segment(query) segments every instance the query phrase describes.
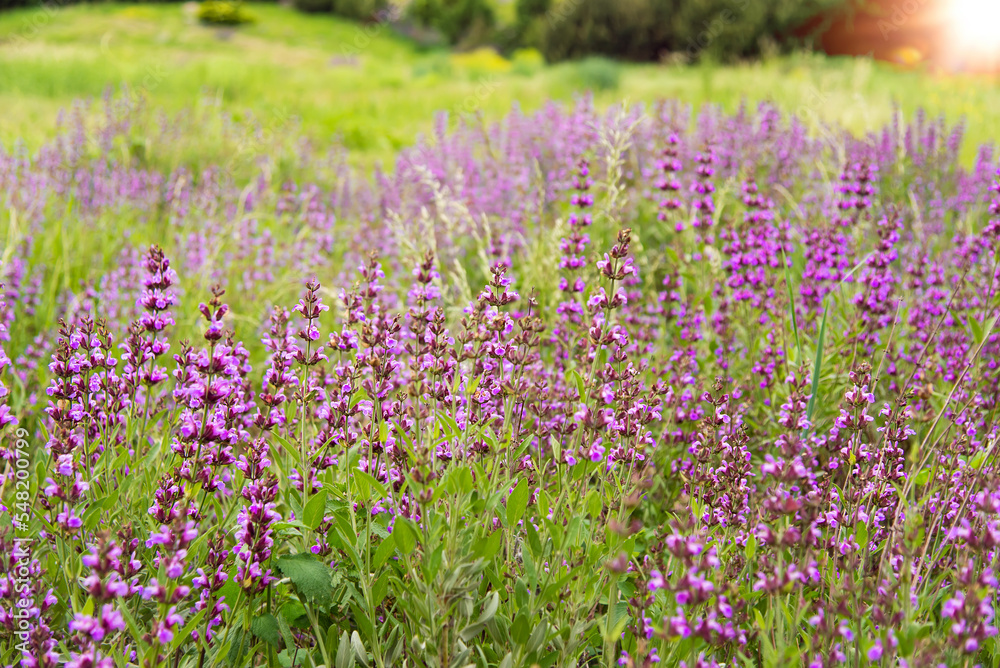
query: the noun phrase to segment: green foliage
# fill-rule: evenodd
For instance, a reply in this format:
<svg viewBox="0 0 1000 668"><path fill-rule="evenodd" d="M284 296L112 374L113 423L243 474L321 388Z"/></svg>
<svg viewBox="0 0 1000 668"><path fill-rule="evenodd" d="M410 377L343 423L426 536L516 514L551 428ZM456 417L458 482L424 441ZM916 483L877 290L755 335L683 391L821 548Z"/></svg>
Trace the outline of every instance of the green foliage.
<svg viewBox="0 0 1000 668"><path fill-rule="evenodd" d="M227 0L204 0L198 7L198 18L200 22L210 25L233 26L256 22L255 17L245 8L241 2L231 2Z"/></svg>
<svg viewBox="0 0 1000 668"><path fill-rule="evenodd" d="M293 0L294 7L302 12L311 13L331 13L333 10L333 0Z"/></svg>
<svg viewBox="0 0 1000 668"><path fill-rule="evenodd" d="M582 88L595 91L609 91L616 90L620 84L622 66L618 63L607 58L593 56L584 59L575 65L574 71L576 79Z"/></svg>
<svg viewBox="0 0 1000 668"><path fill-rule="evenodd" d="M514 25L509 28L511 47L507 50L513 50L517 48L528 48L537 49L542 46L545 34L547 16L551 10L554 0L516 0L515 7L515 18Z"/></svg>
<svg viewBox="0 0 1000 668"><path fill-rule="evenodd" d="M331 0L331 12L336 15L351 19L367 21L370 20L379 20L380 13L385 11L387 4L385 0Z"/></svg>
<svg viewBox="0 0 1000 668"><path fill-rule="evenodd" d="M84 0L0 0L0 11L10 9L24 7L40 7L42 11L47 14L51 14L61 9L71 5L82 4L103 4L109 0L98 0L89 3ZM183 2L186 0L134 0L134 2L142 4L151 3L176 3Z"/></svg>
<svg viewBox="0 0 1000 668"><path fill-rule="evenodd" d="M520 49L514 52L511 59L512 65L512 71L521 75L532 75L537 73L543 69L545 64L544 58L538 49L528 48L526 49Z"/></svg>
<svg viewBox="0 0 1000 668"><path fill-rule="evenodd" d="M327 494L323 491L309 499L304 508L303 520L305 525L311 529L315 530L322 522L325 511Z"/></svg>
<svg viewBox="0 0 1000 668"><path fill-rule="evenodd" d="M333 571L311 554L302 553L283 557L277 559L277 565L283 575L291 580L303 601L307 601L311 604L321 609L328 608L332 602L333 584Z"/></svg>
<svg viewBox="0 0 1000 668"><path fill-rule="evenodd" d="M540 45L548 60L555 61L580 58L593 54L619 57L632 60L647 60L655 58L659 32L663 30L662 17L657 16L654 0L560 0L550 11L546 17Z"/></svg>
<svg viewBox="0 0 1000 668"><path fill-rule="evenodd" d="M270 644L276 649L281 650L283 641L282 636L277 618L270 614L264 614L254 619L251 625L251 631L254 636Z"/></svg>
<svg viewBox="0 0 1000 668"><path fill-rule="evenodd" d="M349 19L360 21L374 21L384 20L388 4L385 0L294 0L294 6L301 11L309 13L329 13Z"/></svg>
<svg viewBox="0 0 1000 668"><path fill-rule="evenodd" d="M419 24L437 30L452 44L468 43L477 44L484 42L495 24L495 14L488 0L414 0L408 7L409 16Z"/></svg>
<svg viewBox="0 0 1000 668"><path fill-rule="evenodd" d="M553 60L580 58L591 53L637 60L657 60L670 53L680 53L691 61L707 56L725 60L758 54L768 40L789 38L793 31L821 11L846 4L844 0L670 0L559 0L546 14L540 41L547 58ZM524 17L538 16L526 8ZM532 0L525 0L532 10L535 6Z"/></svg>
<svg viewBox="0 0 1000 668"><path fill-rule="evenodd" d="M516 0L515 5L517 21L524 22L539 17L544 17L550 10L554 0Z"/></svg>

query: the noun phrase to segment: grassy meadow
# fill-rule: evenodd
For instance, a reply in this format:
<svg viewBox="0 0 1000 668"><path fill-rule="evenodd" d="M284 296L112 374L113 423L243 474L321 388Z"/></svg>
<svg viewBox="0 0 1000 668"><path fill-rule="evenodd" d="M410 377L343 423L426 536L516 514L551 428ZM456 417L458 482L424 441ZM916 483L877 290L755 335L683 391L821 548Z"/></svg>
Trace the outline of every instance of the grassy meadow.
<svg viewBox="0 0 1000 668"><path fill-rule="evenodd" d="M147 5L88 5L60 8L57 3L36 9L0 13L0 140L6 145L23 140L31 148L53 133L59 111L78 99L99 98L106 90L126 87L147 99L150 108L176 112L203 104L222 110L238 120L252 115L263 127L278 130L295 124L314 141L340 140L360 165L387 159L432 127L435 112L480 113L488 121L498 119L515 105L532 112L547 100L566 101L592 90L599 107L625 100L641 103L671 97L697 106L709 101L732 111L742 102L769 100L815 124L821 121L837 123L859 134L887 122L896 104L906 116L921 107L953 122L964 117L969 123L968 151L1000 131L1000 91L992 81L979 76L944 76L863 60L833 59L804 54L728 66L706 63L693 66L644 64L572 63L547 66L532 52L508 60L489 51L458 53L415 45L383 25L362 26L326 16L308 16L275 4L249 4L258 22L230 31L198 25L192 8L179 4ZM209 158L225 148L211 137L211 123L184 138L189 145L177 148L177 159Z"/></svg>

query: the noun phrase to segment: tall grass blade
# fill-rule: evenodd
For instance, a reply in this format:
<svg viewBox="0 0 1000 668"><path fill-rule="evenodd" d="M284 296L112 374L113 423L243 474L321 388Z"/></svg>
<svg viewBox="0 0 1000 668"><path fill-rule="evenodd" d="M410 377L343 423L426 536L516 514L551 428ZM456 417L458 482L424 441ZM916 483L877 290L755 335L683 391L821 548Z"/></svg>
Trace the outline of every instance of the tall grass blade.
<svg viewBox="0 0 1000 668"><path fill-rule="evenodd" d="M817 346L811 384L811 394L807 410L807 418L812 421L818 390L820 375L822 368L824 343L828 309L824 303L824 310L817 341Z"/></svg>
<svg viewBox="0 0 1000 668"><path fill-rule="evenodd" d="M795 301L788 269L788 261L783 251L782 253L784 274L789 301L789 307L792 325L797 348L797 360L801 363L803 359L802 349L799 332L797 324Z"/></svg>

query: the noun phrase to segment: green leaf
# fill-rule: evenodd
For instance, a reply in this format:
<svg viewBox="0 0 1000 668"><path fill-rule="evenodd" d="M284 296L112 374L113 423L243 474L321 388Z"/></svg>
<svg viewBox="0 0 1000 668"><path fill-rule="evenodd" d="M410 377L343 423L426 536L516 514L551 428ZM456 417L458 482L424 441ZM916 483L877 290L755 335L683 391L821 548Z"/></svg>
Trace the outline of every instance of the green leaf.
<svg viewBox="0 0 1000 668"><path fill-rule="evenodd" d="M339 526L336 526L329 534L332 543L342 548L347 554L356 570L362 570L362 562L359 554L351 539L355 534L349 533Z"/></svg>
<svg viewBox="0 0 1000 668"><path fill-rule="evenodd" d="M445 437L449 439L460 437L462 432L454 418L445 412L442 411L437 414L443 424L445 429Z"/></svg>
<svg viewBox="0 0 1000 668"><path fill-rule="evenodd" d="M177 649L191 638L192 632L196 629L208 612L207 608L197 613L188 619L186 623L179 633L175 633L175 637L170 644L170 648Z"/></svg>
<svg viewBox="0 0 1000 668"><path fill-rule="evenodd" d="M981 470L987 459L991 457L996 446L997 445L996 440L992 440L986 449L977 451L977 453L970 462L970 466L977 471Z"/></svg>
<svg viewBox="0 0 1000 668"><path fill-rule="evenodd" d="M93 503L84 514L82 520L84 524L88 529L93 530L101 519L101 512L107 499L102 499Z"/></svg>
<svg viewBox="0 0 1000 668"><path fill-rule="evenodd" d="M486 624L494 618L499 608L500 599L498 593L494 591L487 598L484 603L482 612L476 621L477 624Z"/></svg>
<svg viewBox="0 0 1000 668"><path fill-rule="evenodd" d="M756 553L756 540L755 536L751 534L747 539L745 546L745 555L748 561L753 560Z"/></svg>
<svg viewBox="0 0 1000 668"><path fill-rule="evenodd" d="M513 622L510 629L511 638L517 645L523 645L528 642L532 630L526 612L523 610L518 613Z"/></svg>
<svg viewBox="0 0 1000 668"><path fill-rule="evenodd" d="M354 408L359 403L363 400L369 399L370 398L368 394L365 390L359 388L353 395L349 404L349 408Z"/></svg>
<svg viewBox="0 0 1000 668"><path fill-rule="evenodd" d="M308 500L303 512L303 523L312 530L316 530L322 522L325 514L327 497L327 493L324 489Z"/></svg>
<svg viewBox="0 0 1000 668"><path fill-rule="evenodd" d="M595 519L599 517L603 508L603 504L599 493L596 489L589 492L585 500L585 507L589 516Z"/></svg>
<svg viewBox="0 0 1000 668"><path fill-rule="evenodd" d="M298 520L287 520L276 522L273 526L274 531L282 531L292 529L309 529L310 527ZM294 531L291 533L299 533Z"/></svg>
<svg viewBox="0 0 1000 668"><path fill-rule="evenodd" d="M474 485L472 476L468 468L464 467L452 467L445 476L442 486L458 495L463 495L469 493L472 489Z"/></svg>
<svg viewBox="0 0 1000 668"><path fill-rule="evenodd" d="M296 648L291 629L283 614L277 618L278 627L286 648Z"/></svg>
<svg viewBox="0 0 1000 668"><path fill-rule="evenodd" d="M437 548L430 552L423 561L422 568L427 582L433 582L436 578L437 574L440 570L443 560L443 554L445 545L439 544Z"/></svg>
<svg viewBox="0 0 1000 668"><path fill-rule="evenodd" d="M365 633L366 637L372 637L374 634L374 627L372 622L364 611L359 606L352 602L349 606L352 612L352 615L359 628ZM359 593L358 600L362 598Z"/></svg>
<svg viewBox="0 0 1000 668"><path fill-rule="evenodd" d="M502 537L500 531L493 532L483 540L479 541L476 550L476 555L488 561L498 552L501 546Z"/></svg>
<svg viewBox="0 0 1000 668"><path fill-rule="evenodd" d="M355 664L355 659L348 634L345 630L341 636L338 650L335 661L336 668L353 668Z"/></svg>
<svg viewBox="0 0 1000 668"><path fill-rule="evenodd" d="M861 521L856 522L855 535L855 540L861 549L866 549L869 541L869 534L868 529L865 523Z"/></svg>
<svg viewBox="0 0 1000 668"><path fill-rule="evenodd" d="M368 668L368 654L360 637L357 631L353 631L351 637L351 644L355 657L364 668Z"/></svg>
<svg viewBox="0 0 1000 668"><path fill-rule="evenodd" d="M235 666L241 665L244 652L245 639L243 629L234 629L234 638L227 655L227 660L230 665Z"/></svg>
<svg viewBox="0 0 1000 668"><path fill-rule="evenodd" d="M374 605L380 605L385 598L390 579L390 571L386 571L372 584L372 598Z"/></svg>
<svg viewBox="0 0 1000 668"><path fill-rule="evenodd" d="M357 481L366 483L368 487L375 490L378 494L380 498L384 499L390 497L384 485L375 478L366 472L359 469L355 469L350 473ZM367 500L371 500L370 488L363 495Z"/></svg>
<svg viewBox="0 0 1000 668"><path fill-rule="evenodd" d="M405 555L412 553L416 547L417 541L416 533L414 529L411 525L411 521L407 518L401 517L397 517L394 524L392 535L398 549Z"/></svg>
<svg viewBox="0 0 1000 668"><path fill-rule="evenodd" d="M537 571L530 550L522 550L522 561L524 568L525 575L528 579L528 583L532 591L536 590L537 582Z"/></svg>
<svg viewBox="0 0 1000 668"><path fill-rule="evenodd" d="M121 613L126 623L126 625L132 637L136 639L141 639L144 634L140 632L138 624L126 605L120 606Z"/></svg>
<svg viewBox="0 0 1000 668"><path fill-rule="evenodd" d="M282 622L289 624L297 624L307 616L307 612L304 606L298 601L293 599L288 601L280 607L278 618L280 628ZM304 622L308 623L307 618Z"/></svg>
<svg viewBox="0 0 1000 668"><path fill-rule="evenodd" d="M525 526L527 533L528 545L534 556L541 558L543 548L537 531L531 522L526 522Z"/></svg>
<svg viewBox="0 0 1000 668"><path fill-rule="evenodd" d="M815 406L819 387L819 382L823 359L823 351L826 327L828 309L824 307L824 310L818 337L811 387L811 395L807 409L807 417L811 422Z"/></svg>
<svg viewBox="0 0 1000 668"><path fill-rule="evenodd" d="M804 360L799 332L795 307L795 303L790 274L787 259L782 252L784 274L789 301L789 311L791 319L793 331L796 343L798 356L798 360Z"/></svg>
<svg viewBox="0 0 1000 668"><path fill-rule="evenodd" d="M578 371L571 368L570 373L572 376L578 392L578 398L581 402L585 400L586 392L586 388L584 380Z"/></svg>
<svg viewBox="0 0 1000 668"><path fill-rule="evenodd" d="M112 463L110 469L113 471L118 471L122 469L129 460L132 457L127 448L123 448L121 452L115 459Z"/></svg>
<svg viewBox="0 0 1000 668"><path fill-rule="evenodd" d="M292 581L300 595L319 608L325 610L329 608L332 603L333 586L332 581L332 571L330 567L316 559L312 554L302 553L294 555L281 557L277 560L277 564L282 573Z"/></svg>
<svg viewBox="0 0 1000 668"><path fill-rule="evenodd" d="M265 614L255 618L251 623L250 629L252 634L259 639L269 644L279 651L282 649L282 636L277 619L272 614Z"/></svg>
<svg viewBox="0 0 1000 668"><path fill-rule="evenodd" d="M516 582L514 587L515 601L519 608L525 608L529 605L530 599L526 582L520 577Z"/></svg>
<svg viewBox="0 0 1000 668"><path fill-rule="evenodd" d="M539 623L535 628L527 643L526 650L529 654L539 649L540 649L546 638L548 628L545 619L541 619Z"/></svg>
<svg viewBox="0 0 1000 668"><path fill-rule="evenodd" d="M974 341L978 342L983 340L983 325L974 317L970 317L967 321L971 327Z"/></svg>
<svg viewBox="0 0 1000 668"><path fill-rule="evenodd" d="M506 510L506 515L509 526L515 526L521 519L526 509L529 493L527 481L522 479L508 496Z"/></svg>
<svg viewBox="0 0 1000 668"><path fill-rule="evenodd" d="M371 564L372 570L376 571L380 569L396 550L396 541L391 537L382 541L379 545L373 557Z"/></svg>
<svg viewBox="0 0 1000 668"><path fill-rule="evenodd" d="M303 509L300 502L298 492L294 493L288 492L287 499L295 518L302 518L304 514Z"/></svg>
<svg viewBox="0 0 1000 668"><path fill-rule="evenodd" d="M399 628L398 626L386 644L387 648L385 666L394 666L399 663L399 659L405 648L403 634L397 634Z"/></svg>
<svg viewBox="0 0 1000 668"><path fill-rule="evenodd" d="M544 518L548 517L550 506L550 502L548 496L544 490L540 490L537 501L538 509L538 516Z"/></svg>

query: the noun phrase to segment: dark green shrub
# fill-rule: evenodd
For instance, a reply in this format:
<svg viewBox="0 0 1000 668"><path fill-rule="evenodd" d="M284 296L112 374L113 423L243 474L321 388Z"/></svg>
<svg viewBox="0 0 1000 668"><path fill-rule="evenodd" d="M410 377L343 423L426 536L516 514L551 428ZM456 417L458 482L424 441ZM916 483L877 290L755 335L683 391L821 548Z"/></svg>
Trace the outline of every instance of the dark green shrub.
<svg viewBox="0 0 1000 668"><path fill-rule="evenodd" d="M301 11L309 13L330 13L350 19L361 21L383 21L389 19L388 4L387 0L293 0L294 6Z"/></svg>
<svg viewBox="0 0 1000 668"><path fill-rule="evenodd" d="M545 34L547 17L552 8L553 0L516 0L515 6L516 14L515 23L506 29L514 38L508 41L514 45L500 44L501 48L508 52L512 52L518 47L538 49L542 46Z"/></svg>
<svg viewBox="0 0 1000 668"><path fill-rule="evenodd" d="M705 56L728 60L758 54L764 41L789 37L794 30L824 10L847 4L848 0L557 0L545 15L540 46L549 61L577 58L592 54L611 56L635 60L656 60L669 53L681 53L693 61ZM541 0L519 0L531 8Z"/></svg>
<svg viewBox="0 0 1000 668"><path fill-rule="evenodd" d="M77 4L82 0L51 0L47 2L43 0L0 0L0 11L8 9L45 6L48 11L57 11L62 7Z"/></svg>
<svg viewBox="0 0 1000 668"><path fill-rule="evenodd" d="M339 16L352 19L365 21L375 19L381 11L385 10L387 3L383 0L332 0L332 12Z"/></svg>
<svg viewBox="0 0 1000 668"><path fill-rule="evenodd" d="M293 0L294 7L299 10L308 13L328 13L332 12L333 6L333 0Z"/></svg>
<svg viewBox="0 0 1000 668"><path fill-rule="evenodd" d="M546 16L551 9L553 4L552 0L516 0L515 4L517 24L526 24L537 18Z"/></svg>
<svg viewBox="0 0 1000 668"><path fill-rule="evenodd" d="M230 2L226 0L206 0L199 5L198 12L198 18L200 22L208 25L231 26L240 25L255 22L255 17L239 2Z"/></svg>
<svg viewBox="0 0 1000 668"><path fill-rule="evenodd" d="M413 0L408 9L410 17L420 24L437 30L452 44L466 43L476 44L486 40L495 23L495 16L488 0Z"/></svg>
<svg viewBox="0 0 1000 668"><path fill-rule="evenodd" d="M656 26L653 4L656 0L560 0L547 13L541 47L548 61L582 58L589 55L613 56L634 60L649 60L655 53L655 45L652 41Z"/></svg>
<svg viewBox="0 0 1000 668"><path fill-rule="evenodd" d="M578 85L582 88L593 91L606 91L615 90L619 87L622 69L620 62L599 56L590 56L575 64L575 78Z"/></svg>

